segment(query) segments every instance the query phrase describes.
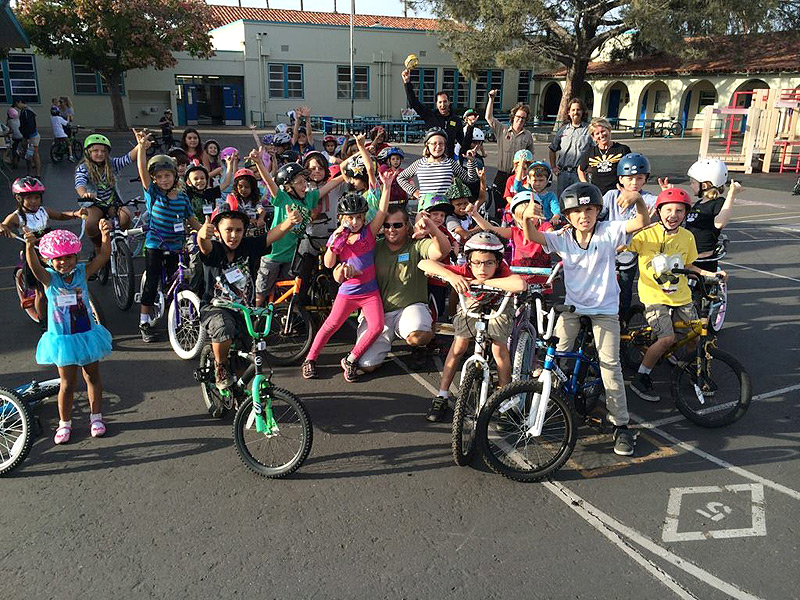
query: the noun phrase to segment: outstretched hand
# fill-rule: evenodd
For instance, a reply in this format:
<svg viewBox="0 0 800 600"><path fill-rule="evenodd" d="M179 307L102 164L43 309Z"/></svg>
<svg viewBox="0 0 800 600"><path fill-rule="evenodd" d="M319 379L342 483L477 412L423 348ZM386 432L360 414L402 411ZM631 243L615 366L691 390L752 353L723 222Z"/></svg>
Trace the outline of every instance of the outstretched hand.
<svg viewBox="0 0 800 600"><path fill-rule="evenodd" d="M108 241L113 228L110 221L107 219L101 219L98 223L98 227L101 234L101 238L102 242Z"/></svg>
<svg viewBox="0 0 800 600"><path fill-rule="evenodd" d="M31 247L35 246L38 238L37 238L35 233L27 228L28 227L23 227L23 234L25 242L27 247Z"/></svg>
<svg viewBox="0 0 800 600"><path fill-rule="evenodd" d="M620 192L620 194L616 201L617 205L623 210L625 210L635 203L641 196L639 192L625 190L621 184L617 184L617 188Z"/></svg>
<svg viewBox="0 0 800 600"><path fill-rule="evenodd" d="M658 177L657 181L662 191L670 188L674 187L673 184L669 183L668 177L664 177L663 179Z"/></svg>
<svg viewBox="0 0 800 600"><path fill-rule="evenodd" d="M202 225L197 234L197 238L200 240L211 240L214 235L214 226L212 223L210 215L205 215L205 219Z"/></svg>

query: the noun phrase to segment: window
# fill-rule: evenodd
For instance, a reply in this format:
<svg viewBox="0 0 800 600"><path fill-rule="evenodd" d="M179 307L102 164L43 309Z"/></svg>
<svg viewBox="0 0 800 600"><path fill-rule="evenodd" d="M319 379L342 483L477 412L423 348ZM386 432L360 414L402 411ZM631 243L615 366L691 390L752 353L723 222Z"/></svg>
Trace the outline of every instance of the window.
<svg viewBox="0 0 800 600"><path fill-rule="evenodd" d="M354 65L354 72L355 88L354 95L354 100L369 100L369 67ZM347 100L351 99L350 75L350 69L349 65L337 65L337 99L343 100Z"/></svg>
<svg viewBox="0 0 800 600"><path fill-rule="evenodd" d="M414 69L411 73L411 80L412 86L416 86L417 90L418 98L422 104L429 105L434 104L436 91L437 75L436 69Z"/></svg>
<svg viewBox="0 0 800 600"><path fill-rule="evenodd" d="M74 90L76 94L106 95L110 93L105 78L98 72L93 70L85 65L77 64L73 62L72 66L73 70ZM119 84L123 96L125 92L124 77L121 75Z"/></svg>
<svg viewBox="0 0 800 600"><path fill-rule="evenodd" d="M530 70L519 70L518 89L517 102L525 104L528 104L530 99L530 87L532 71Z"/></svg>
<svg viewBox="0 0 800 600"><path fill-rule="evenodd" d="M698 113L706 106L710 106L715 104L717 98L716 91L712 90L703 90L699 92L698 99Z"/></svg>
<svg viewBox="0 0 800 600"><path fill-rule="evenodd" d="M448 93L451 101L455 106L462 108L467 108L469 104L470 81L466 79L455 69L444 69L443 74L443 81L442 90Z"/></svg>
<svg viewBox="0 0 800 600"><path fill-rule="evenodd" d="M4 66L3 61L0 61L0 103L10 103L10 99L7 94L6 89L5 78L4 74L5 70Z"/></svg>
<svg viewBox="0 0 800 600"><path fill-rule="evenodd" d="M485 106L488 100L488 91L491 89L497 89L498 93L495 99L495 107L498 108L502 106L503 102L503 70L486 70L479 72L476 88L476 104L480 107Z"/></svg>
<svg viewBox="0 0 800 600"><path fill-rule="evenodd" d="M654 105L654 114L662 114L665 112L669 94L668 91L663 90L659 90L655 92Z"/></svg>
<svg viewBox="0 0 800 600"><path fill-rule="evenodd" d="M35 65L35 56L26 54L9 54L6 63L6 67L4 71L8 84L8 88L11 97L20 97L27 103L39 104L39 94L37 77Z"/></svg>
<svg viewBox="0 0 800 600"><path fill-rule="evenodd" d="M268 89L270 98L304 98L303 65L299 64L284 64L270 63L268 66Z"/></svg>

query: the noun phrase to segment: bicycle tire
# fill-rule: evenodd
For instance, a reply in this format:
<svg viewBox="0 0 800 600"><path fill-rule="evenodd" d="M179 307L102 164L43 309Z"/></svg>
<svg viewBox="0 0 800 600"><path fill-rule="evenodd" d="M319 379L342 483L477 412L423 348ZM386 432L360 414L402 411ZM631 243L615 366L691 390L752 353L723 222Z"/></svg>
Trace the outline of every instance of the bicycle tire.
<svg viewBox="0 0 800 600"><path fill-rule="evenodd" d="M229 409L224 402L221 394L217 388L212 374L212 379L209 381L200 381L202 395L207 411L212 417L220 419L226 415ZM215 365L215 361L212 347L210 344L203 347L200 354L199 369L202 370L209 369L213 375Z"/></svg>
<svg viewBox="0 0 800 600"><path fill-rule="evenodd" d="M0 388L0 476L4 476L19 466L29 453L32 442L31 418L26 404L19 394L12 390L5 388Z"/></svg>
<svg viewBox="0 0 800 600"><path fill-rule="evenodd" d="M636 333L648 326L644 313L644 307L639 304L630 307L623 319L622 330L626 334L634 336L631 341L622 341L620 345L620 354L624 368L634 371L638 370L647 347L644 343L648 338L641 333L637 337Z"/></svg>
<svg viewBox="0 0 800 600"><path fill-rule="evenodd" d="M22 306L26 296L25 295L24 274L22 268L16 267L13 272L14 285L18 295L21 308ZM22 309L33 322L39 323L39 317L34 303L34 305L28 308L22 308Z"/></svg>
<svg viewBox="0 0 800 600"><path fill-rule="evenodd" d="M678 137L682 135L684 130L684 127L682 123L677 121L670 124L669 129L671 133L674 137Z"/></svg>
<svg viewBox="0 0 800 600"><path fill-rule="evenodd" d="M673 371L672 396L678 409L687 419L700 426L710 428L726 426L740 419L747 411L752 399L752 387L749 375L739 361L726 351L711 347L709 351L710 356L706 368L710 373L714 391L713 397L704 395L704 403L700 402L694 383L696 361L691 361L681 365Z"/></svg>
<svg viewBox="0 0 800 600"><path fill-rule="evenodd" d="M112 241L113 249L110 261L115 261L115 267L112 271L114 295L117 306L120 310L125 311L129 309L133 303L135 290L135 274L133 260L130 249L127 244L119 237Z"/></svg>
<svg viewBox="0 0 800 600"><path fill-rule="evenodd" d="M476 432L480 451L485 464L494 472L516 481L533 482L552 475L566 463L574 450L578 428L573 412L556 387L552 388L541 435L534 439L526 434L525 424L532 404L533 394L542 392L541 382L530 380L510 383L493 394L479 415ZM524 398L523 404L512 400L520 396ZM511 400L511 407L506 403Z"/></svg>
<svg viewBox="0 0 800 600"><path fill-rule="evenodd" d="M96 322L106 328L108 328L108 324L102 307L94 293L90 289L89 294L89 308Z"/></svg>
<svg viewBox="0 0 800 600"><path fill-rule="evenodd" d="M708 321L708 328L716 334L720 332L724 324L727 310L727 283L724 281L720 281L718 292L720 300L720 305L714 310L710 311Z"/></svg>
<svg viewBox="0 0 800 600"><path fill-rule="evenodd" d="M279 427L279 432L272 437L256 432L255 427L250 418L253 402L250 397L240 405L233 422L234 444L241 460L251 471L263 477L276 479L290 475L300 467L310 452L313 441L313 430L310 417L301 400L288 391L275 387L269 387L268 392L271 398L273 416ZM260 450L269 446L265 455L274 457L280 446L288 448L287 459L266 458L262 461L253 454L256 449Z"/></svg>
<svg viewBox="0 0 800 600"><path fill-rule="evenodd" d="M72 150L72 154L76 161L80 159L83 155L83 147L82 143L77 139L72 139L71 144Z"/></svg>
<svg viewBox="0 0 800 600"><path fill-rule="evenodd" d="M54 142L51 146L49 154L51 160L55 165L63 161L66 153L62 151L60 143Z"/></svg>
<svg viewBox="0 0 800 600"><path fill-rule="evenodd" d="M530 331L523 329L516 341L516 345L513 349L512 370L512 381L519 381L529 379L532 369L534 353L535 338L533 338Z"/></svg>
<svg viewBox="0 0 800 600"><path fill-rule="evenodd" d="M192 290L183 290L178 292L176 300L170 303L167 319L167 327L170 344L178 357L184 360L190 360L196 358L205 345L207 336L200 319L200 298ZM176 321L180 318L180 324Z"/></svg>
<svg viewBox="0 0 800 600"><path fill-rule="evenodd" d="M464 466L470 463L474 457L476 432L477 412L480 401L481 386L483 378L481 368L474 363L468 370L461 384L454 408L451 437L451 448L454 461L459 466Z"/></svg>
<svg viewBox="0 0 800 600"><path fill-rule="evenodd" d="M271 329L266 338L267 347L265 353L271 363L282 366L296 364L306 356L311 346L315 332L313 322L309 313L293 303L291 314L288 313L289 302L274 306ZM283 334L288 318L289 324L287 333Z"/></svg>

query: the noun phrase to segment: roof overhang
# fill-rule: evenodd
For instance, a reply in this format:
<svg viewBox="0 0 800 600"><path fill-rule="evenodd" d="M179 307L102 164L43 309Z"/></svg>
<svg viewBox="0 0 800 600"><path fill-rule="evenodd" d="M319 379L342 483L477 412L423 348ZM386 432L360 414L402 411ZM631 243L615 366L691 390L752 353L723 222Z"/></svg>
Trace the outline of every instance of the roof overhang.
<svg viewBox="0 0 800 600"><path fill-rule="evenodd" d="M10 6L10 0L0 0L0 48L26 48L30 46L30 42L28 37L21 25L13 13Z"/></svg>

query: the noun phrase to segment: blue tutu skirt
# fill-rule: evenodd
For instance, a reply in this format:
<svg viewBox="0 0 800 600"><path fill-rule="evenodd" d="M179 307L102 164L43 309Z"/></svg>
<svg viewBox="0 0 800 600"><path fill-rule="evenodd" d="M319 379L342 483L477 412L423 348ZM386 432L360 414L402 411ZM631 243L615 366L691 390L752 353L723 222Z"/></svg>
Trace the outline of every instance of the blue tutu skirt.
<svg viewBox="0 0 800 600"><path fill-rule="evenodd" d="M100 360L110 355L112 351L112 337L109 331L103 326L93 323L90 331L69 335L60 335L49 330L43 334L37 346L36 358L37 364L54 364L58 367L73 365L84 366Z"/></svg>

